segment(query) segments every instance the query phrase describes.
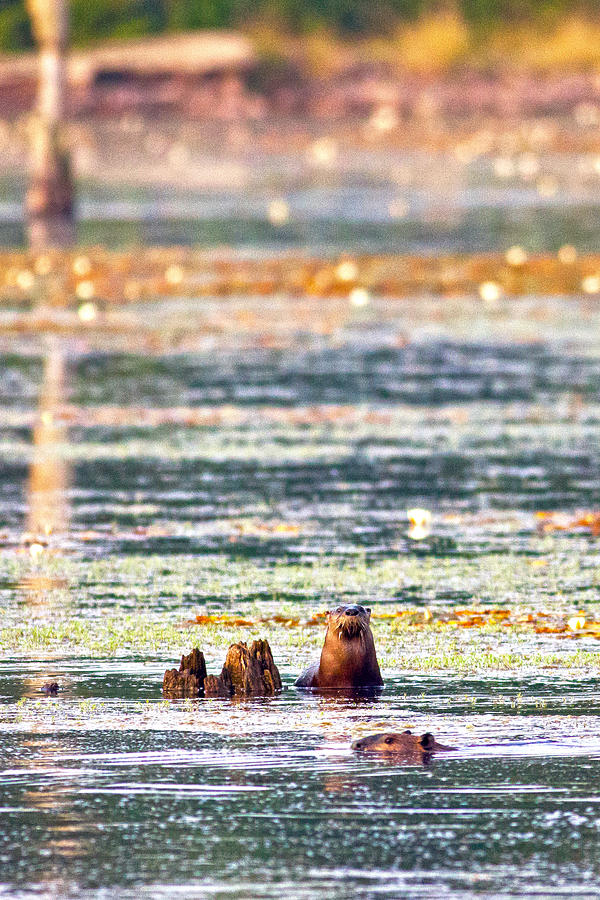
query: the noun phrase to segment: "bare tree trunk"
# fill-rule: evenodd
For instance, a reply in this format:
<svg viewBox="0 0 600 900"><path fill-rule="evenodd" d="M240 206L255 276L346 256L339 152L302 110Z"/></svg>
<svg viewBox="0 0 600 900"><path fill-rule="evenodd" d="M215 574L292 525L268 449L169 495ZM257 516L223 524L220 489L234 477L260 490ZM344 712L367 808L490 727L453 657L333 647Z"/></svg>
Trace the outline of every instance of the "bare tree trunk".
<svg viewBox="0 0 600 900"><path fill-rule="evenodd" d="M37 247L69 245L74 239L73 188L69 155L63 145L63 125L65 109L66 79L66 56L68 44L68 0L25 0L40 52L40 76L37 112L33 119L31 133L31 181L26 200L27 225L30 244Z"/></svg>

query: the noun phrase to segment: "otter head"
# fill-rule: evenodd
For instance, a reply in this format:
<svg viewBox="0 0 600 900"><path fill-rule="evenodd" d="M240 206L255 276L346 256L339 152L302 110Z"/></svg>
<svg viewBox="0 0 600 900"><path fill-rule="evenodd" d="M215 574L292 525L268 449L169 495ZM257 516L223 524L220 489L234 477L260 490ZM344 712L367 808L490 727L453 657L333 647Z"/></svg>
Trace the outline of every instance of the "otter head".
<svg viewBox="0 0 600 900"><path fill-rule="evenodd" d="M370 627L370 610L360 605L340 605L328 613L327 630L319 663L314 671L307 670L309 674L305 686L326 690L360 690L380 688L383 684L377 660L373 636Z"/></svg>
<svg viewBox="0 0 600 900"><path fill-rule="evenodd" d="M371 613L370 608L366 608L361 605L340 605L328 613L328 634L335 634L341 639L353 639L368 631Z"/></svg>
<svg viewBox="0 0 600 900"><path fill-rule="evenodd" d="M406 756L420 756L439 751L455 749L439 744L432 733L426 733L420 736L414 735L408 730L402 733L384 733L372 735L355 741L352 745L352 749L362 752L386 754L394 754Z"/></svg>

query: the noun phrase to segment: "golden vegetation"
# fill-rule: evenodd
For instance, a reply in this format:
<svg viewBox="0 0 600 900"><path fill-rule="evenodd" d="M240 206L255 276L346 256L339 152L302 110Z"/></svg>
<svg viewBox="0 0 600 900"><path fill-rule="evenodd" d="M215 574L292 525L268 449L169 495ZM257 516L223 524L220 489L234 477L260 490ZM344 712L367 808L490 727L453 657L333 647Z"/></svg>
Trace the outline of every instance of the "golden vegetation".
<svg viewBox="0 0 600 900"><path fill-rule="evenodd" d="M398 72L437 76L462 67L503 71L579 71L600 68L600 24L587 18L572 16L547 24L528 22L500 24L482 30L468 24L454 9L443 9L436 13L430 13L413 22L400 23L389 36L341 37L324 27L300 38L286 35L271 27L258 26L251 30L250 35L259 56L268 59L288 59L298 64L314 76L329 77L339 74L357 62L381 63Z"/></svg>
<svg viewBox="0 0 600 900"><path fill-rule="evenodd" d="M466 24L454 11L443 11L436 15L428 15L413 23L406 23L398 27L391 41L372 39L369 43L371 52L375 57L392 65L397 69L423 74L438 75L467 60L472 43L472 37Z"/></svg>
<svg viewBox="0 0 600 900"><path fill-rule="evenodd" d="M477 65L543 71L588 70L600 67L600 24L573 17L562 21L550 29L528 25L505 27L495 30L483 44L473 52L473 62Z"/></svg>
<svg viewBox="0 0 600 900"><path fill-rule="evenodd" d="M600 536L600 512L594 511L583 511L575 515L563 512L542 511L536 513L536 519L537 529L540 534L545 534L557 531L565 531L569 532L578 531L587 532L594 536Z"/></svg>
<svg viewBox="0 0 600 900"><path fill-rule="evenodd" d="M88 328L97 324L110 325L102 316L108 309L127 307L145 301L189 297L269 296L282 293L294 297L337 298L356 306L356 297L367 303L372 297L399 298L423 293L448 297L480 294L483 302L495 302L504 296L586 294L600 294L600 254L581 255L560 253L514 258L510 253L439 256L372 255L326 260L294 254L263 260L212 259L199 250L178 247L112 252L98 248L70 253L52 253L39 257L28 251L0 251L0 305L24 312L3 321L2 330L28 330L28 313L37 310L29 326L38 332L45 324L50 332L58 326L44 319L44 312L52 308L76 312L79 327ZM244 325L252 327L250 311ZM66 319L69 329L78 324Z"/></svg>
<svg viewBox="0 0 600 900"><path fill-rule="evenodd" d="M419 631L427 630L480 629L496 631L500 629L515 629L540 635L553 635L564 638L591 637L600 640L600 623L591 614L579 613L573 615L539 610L525 611L511 607L488 607L478 606L459 608L442 607L418 609L412 608L395 610L388 612L372 611L371 620L383 622L393 630L397 628ZM264 625L277 626L289 629L324 628L327 612L320 612L308 616L276 614L251 618L230 614L198 614L195 618L185 622L183 626L199 626L237 629L241 627L254 629Z"/></svg>

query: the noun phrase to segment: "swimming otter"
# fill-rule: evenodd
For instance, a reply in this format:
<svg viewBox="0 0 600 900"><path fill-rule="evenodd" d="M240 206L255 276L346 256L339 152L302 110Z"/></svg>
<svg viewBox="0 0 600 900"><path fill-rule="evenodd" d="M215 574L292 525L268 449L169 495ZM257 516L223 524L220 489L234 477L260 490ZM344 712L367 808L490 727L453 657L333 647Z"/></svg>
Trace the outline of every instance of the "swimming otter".
<svg viewBox="0 0 600 900"><path fill-rule="evenodd" d="M408 730L402 733L383 733L371 735L353 742L352 749L367 753L392 754L407 757L420 758L436 752L453 750L457 748L439 744L431 733L426 733L420 736L414 735Z"/></svg>
<svg viewBox="0 0 600 900"><path fill-rule="evenodd" d="M371 610L360 605L342 605L329 612L326 636L319 662L311 664L295 683L296 687L315 688L324 690L377 688L384 685L377 660L373 637L369 624Z"/></svg>

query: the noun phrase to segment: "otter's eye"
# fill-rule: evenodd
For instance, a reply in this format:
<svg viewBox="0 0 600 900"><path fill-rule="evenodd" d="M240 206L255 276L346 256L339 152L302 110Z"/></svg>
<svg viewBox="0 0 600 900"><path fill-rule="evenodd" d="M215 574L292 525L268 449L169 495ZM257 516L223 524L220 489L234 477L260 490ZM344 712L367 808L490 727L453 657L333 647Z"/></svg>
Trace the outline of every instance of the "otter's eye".
<svg viewBox="0 0 600 900"><path fill-rule="evenodd" d="M385 743L388 744L392 744L394 741L393 737L389 736L387 736L384 740Z"/></svg>

